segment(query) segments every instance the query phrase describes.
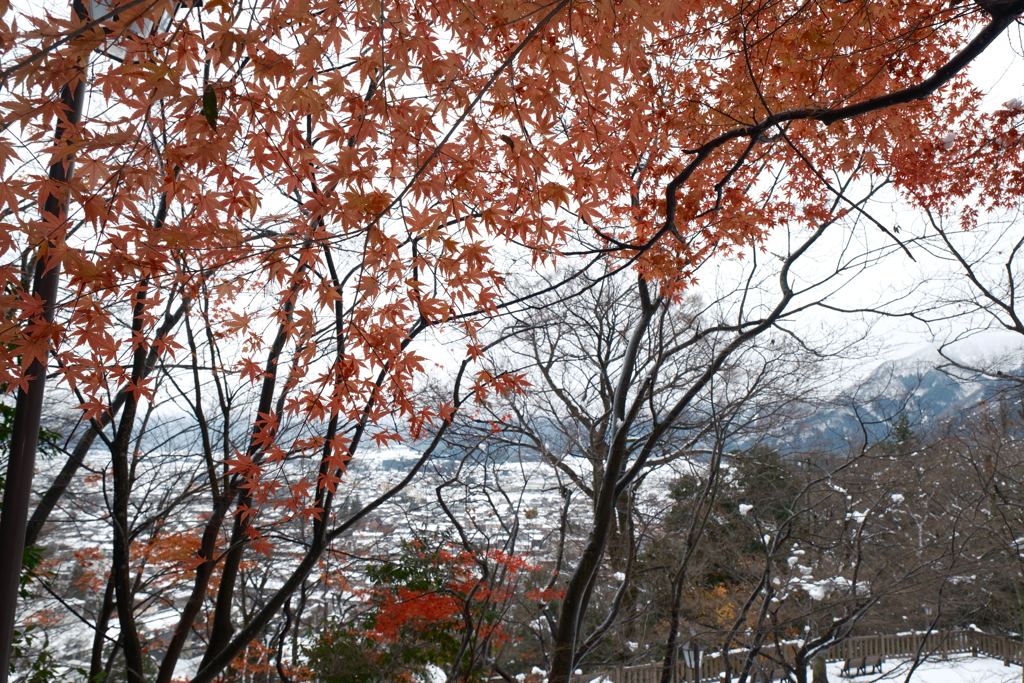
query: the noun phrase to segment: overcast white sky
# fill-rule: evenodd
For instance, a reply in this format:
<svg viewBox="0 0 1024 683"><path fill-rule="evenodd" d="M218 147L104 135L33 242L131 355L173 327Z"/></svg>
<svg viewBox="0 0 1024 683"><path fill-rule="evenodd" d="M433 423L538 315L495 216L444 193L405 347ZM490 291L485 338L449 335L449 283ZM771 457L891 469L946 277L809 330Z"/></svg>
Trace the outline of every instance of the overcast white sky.
<svg viewBox="0 0 1024 683"><path fill-rule="evenodd" d="M948 264L935 259L922 249L911 247L916 263L901 253L892 254L879 265L869 270L841 292L842 305L852 308L872 306L918 287L912 298L936 297L963 282L951 278L952 272ZM968 75L980 90L985 93L984 108L992 112L1014 98L1024 98L1024 30L1019 23L1010 29L971 66ZM945 325L936 325L931 329L907 319L877 320L870 337L878 350L873 362L920 354L976 325L965 320ZM1009 347L1020 347L1024 341L1014 334L995 331L978 335L957 347L963 354L996 353ZM884 222L886 213L891 223L904 228L901 238L924 232L921 217L894 198L888 207L877 208L872 212ZM1016 241L1024 228L1024 220L971 235L959 234L965 245L979 247L999 241ZM888 239L874 226L864 225L856 229L864 233L858 236L862 244L872 246L884 245ZM826 325L841 328L845 319L824 314L822 318L804 321L810 327ZM838 240L821 250L825 258L837 246ZM1023 256L1018 268L1024 270Z"/></svg>
<svg viewBox="0 0 1024 683"><path fill-rule="evenodd" d="M985 93L984 108L990 111L1000 108L1004 103L1016 98L1024 99L1024 30L1019 22L1003 34L1000 39L973 63L968 73L973 82ZM890 329L889 334L894 344L904 344L903 350L894 345L892 356L898 357L927 346L935 346L931 334L921 327L904 323L881 326ZM1009 345L1019 347L1024 341L1012 333L993 331L979 336L971 343L960 345L964 354L988 351L995 353ZM904 264L909 271L915 271L918 278L925 279L932 278L932 288L947 286L941 272L948 271L945 266L914 251L920 263L916 267L908 262ZM1019 221L1007 228L1002 237L1016 241L1024 228L1024 221ZM883 268L876 287L884 287L887 279ZM958 329L954 326L947 330L946 334L956 334ZM979 241L992 236L977 235ZM888 277L896 277L896 272L890 272ZM1024 261L1018 267L1024 269Z"/></svg>

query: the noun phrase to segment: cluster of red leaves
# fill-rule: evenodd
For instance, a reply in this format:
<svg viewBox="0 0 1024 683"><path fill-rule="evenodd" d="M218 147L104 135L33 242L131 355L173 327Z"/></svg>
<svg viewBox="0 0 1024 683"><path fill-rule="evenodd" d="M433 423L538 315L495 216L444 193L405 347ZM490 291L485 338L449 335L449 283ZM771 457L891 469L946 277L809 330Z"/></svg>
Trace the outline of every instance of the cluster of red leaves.
<svg viewBox="0 0 1024 683"><path fill-rule="evenodd" d="M31 612L24 617L24 624L44 628L60 624L63 620L65 615L58 611L53 609L39 609Z"/></svg>
<svg viewBox="0 0 1024 683"><path fill-rule="evenodd" d="M79 550L75 550L73 554L80 574L72 581L72 585L93 594L97 594L102 591L105 585L105 577L97 573L95 566L103 559L103 555L98 547L87 547Z"/></svg>
<svg viewBox="0 0 1024 683"><path fill-rule="evenodd" d="M195 530L183 531L179 530L173 531L164 529L162 525L157 525L154 531L147 537L140 537L132 543L131 554L137 571L141 572L148 567L158 572L153 578L156 584L166 590L188 579L197 564L196 553L200 544L199 534Z"/></svg>
<svg viewBox="0 0 1024 683"><path fill-rule="evenodd" d="M408 630L423 632L437 629L454 632L467 628L464 619L466 612L479 616L482 610L506 604L514 597L520 586L520 573L538 571L540 566L531 564L526 556L512 555L493 549L478 555L460 548L443 547L430 556L421 551L420 560L427 560L447 577L442 584L427 590L416 590L400 585L378 585L366 592L365 596L374 606L374 626L366 635L379 643L397 643ZM503 629L501 621L480 622L475 625L481 640L500 646L511 638ZM481 562L487 562L489 579L484 580L480 574ZM496 582L494 576L502 577Z"/></svg>
<svg viewBox="0 0 1024 683"><path fill-rule="evenodd" d="M375 626L367 635L380 642L397 642L406 628L417 629L455 627L458 622L457 618L462 611L462 600L452 592L425 592L413 591L400 586L394 589L382 589L374 592L374 600L379 606Z"/></svg>
<svg viewBox="0 0 1024 683"><path fill-rule="evenodd" d="M786 110L843 106L917 83L947 61L985 14L923 0L815 4L633 0L560 2L535 15L513 0L378 3L372 0L269 2L239 13L230 1L189 7L153 0L96 26L46 13L16 21L6 2L0 30L7 61L31 58L31 67L7 72L0 116L5 131L24 130L24 136L0 135L0 202L9 210L0 227L2 302L10 322L0 333L0 382L18 384L21 369L56 348L65 382L83 393L83 409L98 415L109 389L128 385L125 356L138 343L175 355L181 342L152 335L159 308L173 295L193 300L212 295L227 304L206 314L219 339L237 338L242 352L223 368L258 382L266 322L281 323L299 351L286 414L358 418L372 398L371 420L398 412L414 419L425 410L408 397L423 360L407 344L410 329L494 310L504 277L494 264L494 238L527 247L538 260L557 254L588 231L597 246L645 245L665 219L665 185L692 161L692 153L719 133ZM741 138L713 150L675 197L677 239L665 239L643 252L640 267L670 287L687 285L695 267L710 255L758 240L773 226L826 219L833 196L819 171L887 175L925 206L937 207L942 196L981 192L987 205L1006 203L1021 193L1018 113L978 114L976 94L961 77L936 98L826 126L798 120L785 128L786 139L750 146ZM56 97L93 51L106 48L115 35L123 61L95 60L89 86L98 105L59 142L50 143L53 122L66 116ZM58 323L39 323L40 302L23 289L21 252L28 247L63 267L69 280ZM343 331L346 346L331 365L307 377L323 341L316 333L339 301L350 307ZM141 279L150 278L141 337L126 335L109 308L112 301L136 302ZM16 163L30 153L47 162L77 161L74 179L57 184L36 167ZM39 216L27 203L69 193L70 221ZM358 266L343 285L326 274L329 250ZM167 32L139 36L127 29L166 12L175 18ZM270 308L231 306L245 295L276 298ZM785 169L773 193L754 189L770 170ZM173 208L158 226L151 219L156 196ZM216 95L215 124L202 111L207 90ZM294 210L268 201L278 189L294 199ZM953 130L959 142L949 151L938 142ZM153 389L144 381L131 389L146 397ZM462 318L459 324L472 335L478 323Z"/></svg>
<svg viewBox="0 0 1024 683"><path fill-rule="evenodd" d="M232 661L231 666L232 674L242 680L260 680L269 677L276 677L283 674L288 680L299 681L307 681L312 680L312 672L302 665L285 660L281 662L281 671L277 669L276 653L274 648L259 641L254 641L246 650Z"/></svg>
<svg viewBox="0 0 1024 683"><path fill-rule="evenodd" d="M419 399L413 388L426 369L416 336L453 331L466 336L471 360L484 353L477 335L486 318L500 313L507 263L547 263L581 254L627 262L670 295L687 288L706 259L758 243L774 228L817 225L841 215L833 173L846 184L884 177L916 205L942 213L952 198L976 197L974 210L1010 205L1024 194L1023 110L1015 104L991 115L979 111L980 96L960 73L932 97L826 124L806 112L832 111L916 85L936 72L991 18L976 3L894 0L804 3L786 0L558 0L542 7L513 0L266 0L260 3L109 0L122 9L99 21L0 0L0 310L0 384L17 388L32 361L50 359L90 419L106 414L118 390L147 401L158 391L153 377L132 379L132 354L140 349L189 367L226 396L266 387L277 399L253 418L219 473L246 495L240 513L252 549L271 552L258 525L324 516L320 504L340 485L355 447L341 436L371 431L365 438L386 446L453 415L454 404ZM48 324L28 281L34 260L64 273L56 321ZM527 388L522 375L477 375L465 388L478 400ZM86 78L89 105L81 121L72 125L59 93ZM164 313L180 306L189 325L158 333ZM66 215L41 215L37 206L52 197L67 205ZM65 182L49 178L48 167L73 162L76 172ZM436 617L449 608L431 599L423 603ZM289 460L306 469L297 478L284 471ZM452 584L449 596L470 595Z"/></svg>
<svg viewBox="0 0 1024 683"><path fill-rule="evenodd" d="M546 603L555 600L563 599L565 591L561 588L544 588L542 589L535 589L527 592L526 596L528 599L537 601L542 603Z"/></svg>

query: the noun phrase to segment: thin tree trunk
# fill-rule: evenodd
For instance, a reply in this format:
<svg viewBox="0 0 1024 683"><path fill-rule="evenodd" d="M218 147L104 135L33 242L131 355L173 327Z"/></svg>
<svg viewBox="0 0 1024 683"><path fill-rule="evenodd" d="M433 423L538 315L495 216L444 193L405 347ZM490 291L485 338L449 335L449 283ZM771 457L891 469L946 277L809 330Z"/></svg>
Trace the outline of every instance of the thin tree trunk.
<svg viewBox="0 0 1024 683"><path fill-rule="evenodd" d="M98 435L95 425L91 423L86 426L86 430L79 439L64 466L44 493L28 522L24 547L31 547L36 544L43 527L80 467ZM164 321L155 338L161 340L168 335L173 328L180 320L187 308L187 302L183 302L173 313L169 309L165 315ZM109 413L104 413L97 419L101 427L107 426L118 413L123 405L126 397L123 389L116 396ZM160 354L155 346L150 348L142 375L144 379L155 369Z"/></svg>
<svg viewBox="0 0 1024 683"><path fill-rule="evenodd" d="M104 595L96 621L90 664L90 669L88 679L89 683L103 683L103 672L104 668L103 653L109 621L114 609L114 584L112 575L108 580Z"/></svg>
<svg viewBox="0 0 1024 683"><path fill-rule="evenodd" d="M673 582L673 592L668 635L666 639L666 655L664 660L660 679L660 683L671 683L672 674L676 664L676 651L678 643L682 599L689 563L702 536L717 496L720 467L722 456L722 444L718 443L708 471L708 479L692 514L686 540L685 551L676 572Z"/></svg>
<svg viewBox="0 0 1024 683"><path fill-rule="evenodd" d="M131 558L130 549L131 537L128 514L132 484L128 455L138 406L138 391L146 355L146 349L140 344L135 350L130 383L136 390L127 394L118 430L111 448L112 468L114 484L114 502L112 514L113 538L112 570L122 645L124 650L128 683L144 683L144 658L141 643L134 619L134 593L130 567ZM137 294L132 327L133 336L138 338L142 332L147 282L143 281Z"/></svg>
<svg viewBox="0 0 1024 683"><path fill-rule="evenodd" d="M0 556L0 683L6 683L9 675L26 528L47 372L46 363L36 358L25 373L26 382L18 391L0 523L0 547L5 550ZM33 290L43 304L43 320L47 323L54 321L60 276L60 260L48 258L48 243L41 245L35 267ZM61 98L66 111L67 123L59 122L55 129L55 138L59 147L71 128L80 122L85 94L85 63L72 70L68 82L62 89ZM60 226L67 218L67 194L60 188L60 196L48 195L42 209L42 218ZM73 172L73 161L62 159L49 168L49 178L59 187L69 180ZM74 0L71 11L81 21L89 15L82 0Z"/></svg>
<svg viewBox="0 0 1024 683"><path fill-rule="evenodd" d="M200 668L207 666L211 659L229 643L234 633L232 614L234 607L234 591L239 568L247 545L245 541L247 527L251 520L238 514L234 521L229 546L217 593L213 624L207 649ZM285 318L280 325L267 357L263 383L254 421L255 426L248 449L248 456L255 459L264 436L261 431L272 428L268 423L261 427L261 421L268 420L272 411L280 357L288 337L288 328L298 286L298 281L288 291L283 311ZM248 502L248 495L240 488L237 493L230 489L223 494L229 500L238 497L239 503ZM219 527L222 521L210 519Z"/></svg>

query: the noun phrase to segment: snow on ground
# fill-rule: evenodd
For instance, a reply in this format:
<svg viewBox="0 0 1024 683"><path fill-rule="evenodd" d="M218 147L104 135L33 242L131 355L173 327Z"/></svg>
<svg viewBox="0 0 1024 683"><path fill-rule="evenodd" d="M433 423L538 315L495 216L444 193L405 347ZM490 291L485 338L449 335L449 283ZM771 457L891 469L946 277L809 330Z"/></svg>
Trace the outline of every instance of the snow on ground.
<svg viewBox="0 0 1024 683"><path fill-rule="evenodd" d="M884 663L882 674L854 676L847 677L841 675L843 661L829 663L827 671L829 683L1023 683L1021 666L1012 663L1009 667L1004 666L1001 660L987 657L971 657L967 655L951 655L947 661L936 658L925 661L914 672L910 682L905 682L910 669L910 662L892 658ZM614 683L614 679L610 677L597 677L588 683ZM520 675L517 680L526 680L526 675ZM808 670L808 681L812 675ZM535 668L534 673L540 670Z"/></svg>
<svg viewBox="0 0 1024 683"><path fill-rule="evenodd" d="M972 657L968 655L951 655L948 661L943 661L939 658L929 659L920 665L914 672L910 683L1022 683L1022 668L1014 664L1005 667L1001 660L988 657ZM890 659L885 662L882 675L866 675L851 677L841 677L842 661L828 664L827 672L830 683L839 683L847 681L859 683L904 683L911 666L911 662L895 659Z"/></svg>

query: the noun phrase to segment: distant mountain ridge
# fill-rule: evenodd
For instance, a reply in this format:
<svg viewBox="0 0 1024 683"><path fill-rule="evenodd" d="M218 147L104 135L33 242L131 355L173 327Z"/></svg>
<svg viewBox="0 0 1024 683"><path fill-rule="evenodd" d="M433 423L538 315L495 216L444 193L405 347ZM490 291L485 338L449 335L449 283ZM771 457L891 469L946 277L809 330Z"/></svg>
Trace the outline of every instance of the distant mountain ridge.
<svg viewBox="0 0 1024 683"><path fill-rule="evenodd" d="M881 363L862 382L842 390L829 404L812 409L809 415L800 421L801 434L783 437L778 445L784 447L847 447L851 444L862 444L866 434L869 444L886 439L891 433L894 421L904 414L913 428L924 428L933 423L976 408L1001 396L1011 395L1017 387L1024 387L1024 362L1018 352L995 356L975 355L970 360L960 357L962 365L1002 373L998 376L975 372L954 366L931 350L904 358Z"/></svg>

